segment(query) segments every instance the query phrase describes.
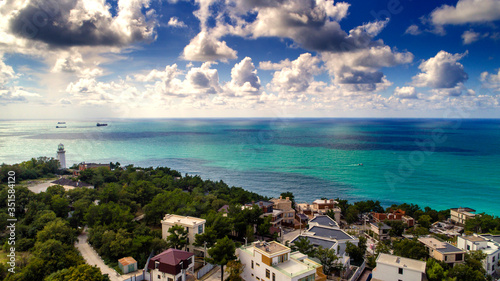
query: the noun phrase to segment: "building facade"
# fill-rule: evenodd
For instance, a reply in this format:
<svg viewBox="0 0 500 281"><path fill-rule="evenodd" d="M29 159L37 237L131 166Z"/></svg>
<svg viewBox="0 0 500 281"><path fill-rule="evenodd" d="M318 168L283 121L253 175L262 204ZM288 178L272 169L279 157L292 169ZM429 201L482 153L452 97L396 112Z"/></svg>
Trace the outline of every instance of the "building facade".
<svg viewBox="0 0 500 281"><path fill-rule="evenodd" d="M488 234L482 235L475 234L471 236L457 236L457 247L463 250L468 251L481 251L487 255L483 262L483 266L489 275L496 275L500 276L500 235L492 235Z"/></svg>
<svg viewBox="0 0 500 281"><path fill-rule="evenodd" d="M148 264L148 268L150 281L187 281L187 274L192 274L194 270L194 254L192 253L175 249L169 249L150 259Z"/></svg>
<svg viewBox="0 0 500 281"><path fill-rule="evenodd" d="M376 261L376 266L372 272L373 281L419 281L428 280L425 278L426 262L416 260L392 255L388 254L381 253L378 257Z"/></svg>
<svg viewBox="0 0 500 281"><path fill-rule="evenodd" d="M391 227L386 224L382 222L378 222L376 223L370 223L370 227L371 231L375 234L376 237L374 238L381 240L386 240L390 239L389 230L390 232Z"/></svg>
<svg viewBox="0 0 500 281"><path fill-rule="evenodd" d="M332 199L317 199L311 204L305 203L297 204L297 210L299 213L307 215L310 219L317 215L326 215L329 211L333 211L335 220L339 225L340 221L341 209L337 207L338 202Z"/></svg>
<svg viewBox="0 0 500 281"><path fill-rule="evenodd" d="M326 276L323 274L321 265L309 259L307 256L297 252L292 253L291 249L275 241L269 242L255 242L248 246L241 247L236 250L236 254L241 262L245 265L244 270L241 276L245 281L251 281L255 280L260 281L326 281Z"/></svg>
<svg viewBox="0 0 500 281"><path fill-rule="evenodd" d="M418 241L425 245L428 250L430 256L439 261L444 262L451 266L453 266L458 263L463 263L465 256L465 251L458 248L454 246L449 243L440 241L435 238L429 237L418 238Z"/></svg>
<svg viewBox="0 0 500 281"><path fill-rule="evenodd" d="M125 257L123 258L118 260L118 265L121 270L124 273L122 274L127 274L131 272L137 271L137 262L134 258L130 257Z"/></svg>
<svg viewBox="0 0 500 281"><path fill-rule="evenodd" d="M186 230L188 234L187 237L187 242L186 251L195 253L200 256L204 256L204 249L202 248L196 247L192 244L195 242L195 235L205 233L205 228L206 220L194 217L174 215L175 214L166 214L164 218L161 222L162 226L162 238L166 240L170 234L168 231L172 226L178 225L183 226Z"/></svg>
<svg viewBox="0 0 500 281"><path fill-rule="evenodd" d="M477 215L475 214L476 210L469 208L465 208L459 207L461 208L454 208L450 209L450 220L455 223L459 225L464 226L466 221L475 217Z"/></svg>
<svg viewBox="0 0 500 281"><path fill-rule="evenodd" d="M284 200L281 195L278 199L274 198L270 200L274 205L273 206L273 210L277 210L281 211L282 217L282 224L290 226L294 226L295 216L295 211L292 207L292 201L287 196Z"/></svg>

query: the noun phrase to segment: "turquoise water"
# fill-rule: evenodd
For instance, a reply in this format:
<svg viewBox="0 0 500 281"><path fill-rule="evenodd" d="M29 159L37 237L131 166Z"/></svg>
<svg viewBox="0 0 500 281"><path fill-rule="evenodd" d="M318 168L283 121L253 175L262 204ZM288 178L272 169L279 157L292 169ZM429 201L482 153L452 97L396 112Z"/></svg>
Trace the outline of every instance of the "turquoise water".
<svg viewBox="0 0 500 281"><path fill-rule="evenodd" d="M185 173L198 174L207 179L220 180L268 196L277 196L284 191L292 191L298 201L310 201L322 197L334 198L338 197L354 200L370 199L379 200L385 205L406 202L439 209L462 206L474 208L479 211L499 215L500 181L500 120L435 120L351 119L171 119L167 120L108 120L108 127L95 127L96 122L68 121L66 129L55 129L57 121L0 121L0 163L16 163L40 156L55 156L58 143L65 144L67 166L81 162L117 162L142 166L167 166Z"/></svg>

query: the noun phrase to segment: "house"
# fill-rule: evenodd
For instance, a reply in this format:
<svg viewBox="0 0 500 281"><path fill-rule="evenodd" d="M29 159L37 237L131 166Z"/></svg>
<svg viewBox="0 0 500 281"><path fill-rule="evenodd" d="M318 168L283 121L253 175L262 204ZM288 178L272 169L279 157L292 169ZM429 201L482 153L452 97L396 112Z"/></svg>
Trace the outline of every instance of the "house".
<svg viewBox="0 0 500 281"><path fill-rule="evenodd" d="M245 265L242 275L243 280L272 281L326 281L326 277L323 273L321 265L315 262L299 252L291 252L291 249L275 241L267 242L259 242L259 241L247 246L243 246L237 249L236 254L241 262Z"/></svg>
<svg viewBox="0 0 500 281"><path fill-rule="evenodd" d="M264 217L271 216L271 228L274 229L278 229L282 226L283 218L283 211L275 209L274 208L274 203L272 202L264 201L260 201L256 202L252 201L252 203L248 203L243 206L242 205L242 209L247 208L251 208L254 206L256 206L261 209L263 213L260 217Z"/></svg>
<svg viewBox="0 0 500 281"><path fill-rule="evenodd" d="M83 162L79 164L78 170L73 170L73 175L78 176L79 176L82 171L89 169L93 169L102 167L106 167L109 170L111 170L111 168L110 164L87 163Z"/></svg>
<svg viewBox="0 0 500 281"><path fill-rule="evenodd" d="M270 200L274 205L272 210L277 210L282 212L282 224L288 226L294 226L295 222L295 211L292 207L292 201L287 196L284 200L281 195L278 199L274 198Z"/></svg>
<svg viewBox="0 0 500 281"><path fill-rule="evenodd" d="M297 204L297 212L307 215L310 219L317 215L326 215L328 211L333 211L335 215L334 215L336 223L340 223L340 219L341 209L337 207L338 202L332 199L317 199L311 204L305 203Z"/></svg>
<svg viewBox="0 0 500 281"><path fill-rule="evenodd" d="M470 251L476 251L480 250L487 255L483 261L483 265L488 275L496 275L500 276L500 235L483 234L482 235L475 234L471 236L457 236L457 247L463 250Z"/></svg>
<svg viewBox="0 0 500 281"><path fill-rule="evenodd" d="M78 181L71 180L73 179L65 178L61 177L61 178L51 182L49 186L58 185L60 185L64 187L66 191L76 188L80 188L84 187L87 188L94 189L94 186L90 184L77 180Z"/></svg>
<svg viewBox="0 0 500 281"><path fill-rule="evenodd" d="M335 220L334 220L330 217L326 215L316 215L314 218L310 219L309 224L310 227L318 225L330 227L335 228L339 228L339 226Z"/></svg>
<svg viewBox="0 0 500 281"><path fill-rule="evenodd" d="M429 252L429 255L435 259L446 263L449 265L453 266L458 263L463 263L464 261L465 251L458 248L447 242L442 242L432 237L422 237L417 240L425 245Z"/></svg>
<svg viewBox="0 0 500 281"><path fill-rule="evenodd" d="M187 237L187 242L186 251L195 253L199 256L204 256L204 249L196 247L192 244L195 242L195 235L204 233L206 220L194 217L174 215L175 214L166 214L163 220L161 220L162 228L162 237L165 241L170 234L168 231L172 226L179 225L185 227L188 234Z"/></svg>
<svg viewBox="0 0 500 281"><path fill-rule="evenodd" d="M396 281L400 280L409 281L420 281L427 280L425 276L426 262L392 255L388 254L381 253L377 258L376 262L376 266L372 272L373 281Z"/></svg>
<svg viewBox="0 0 500 281"><path fill-rule="evenodd" d="M169 249L150 259L147 267L150 275L150 281L185 281L193 278L188 278L189 273L193 274L194 264L194 254L192 253L175 249Z"/></svg>
<svg viewBox="0 0 500 281"><path fill-rule="evenodd" d="M291 242L292 243L301 237L306 237L315 248L320 246L327 249L333 249L341 261L344 266L350 266L350 258L345 252L347 241L357 246L359 242L358 239L353 237L337 227L337 228L328 226L320 225L312 225L308 230L294 238Z"/></svg>
<svg viewBox="0 0 500 281"><path fill-rule="evenodd" d="M415 223L413 218L407 215L405 215L405 211L401 210L402 209L397 209L387 213L378 213L372 212L371 214L375 222L383 222L387 220L392 221L402 221L407 224L408 227L412 227Z"/></svg>
<svg viewBox="0 0 500 281"><path fill-rule="evenodd" d="M222 207L218 209L218 212L222 213L224 217L228 217L227 216L229 212L229 205L226 205L222 206Z"/></svg>
<svg viewBox="0 0 500 281"><path fill-rule="evenodd" d="M125 257L123 258L118 260L118 265L122 272L125 274L132 272L137 271L137 262L134 258L130 257Z"/></svg>
<svg viewBox="0 0 500 281"><path fill-rule="evenodd" d="M390 239L389 231L393 228L382 222L377 222L379 223L370 223L370 228L372 232L373 232L375 237L374 238L381 240L385 240Z"/></svg>
<svg viewBox="0 0 500 281"><path fill-rule="evenodd" d="M475 214L476 210L469 208L465 208L459 207L461 208L454 208L450 209L450 220L455 223L459 225L464 226L466 221L475 217L477 215Z"/></svg>

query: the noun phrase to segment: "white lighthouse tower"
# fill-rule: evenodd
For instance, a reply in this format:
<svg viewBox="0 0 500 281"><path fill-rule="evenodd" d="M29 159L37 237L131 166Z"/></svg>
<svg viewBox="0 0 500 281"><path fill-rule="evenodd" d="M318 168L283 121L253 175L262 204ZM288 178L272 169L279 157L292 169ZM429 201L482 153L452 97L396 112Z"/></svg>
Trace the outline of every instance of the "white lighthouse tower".
<svg viewBox="0 0 500 281"><path fill-rule="evenodd" d="M66 169L65 153L64 146L62 143L58 145L57 158L60 164L60 168L62 169Z"/></svg>

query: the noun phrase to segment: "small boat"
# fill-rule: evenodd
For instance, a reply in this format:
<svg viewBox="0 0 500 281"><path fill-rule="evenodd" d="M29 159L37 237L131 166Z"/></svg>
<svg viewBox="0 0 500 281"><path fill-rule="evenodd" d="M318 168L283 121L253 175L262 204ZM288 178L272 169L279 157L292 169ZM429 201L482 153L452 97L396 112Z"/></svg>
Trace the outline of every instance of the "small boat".
<svg viewBox="0 0 500 281"><path fill-rule="evenodd" d="M56 126L56 128L67 128L67 126Z"/></svg>
<svg viewBox="0 0 500 281"><path fill-rule="evenodd" d="M61 121L56 124L66 124L66 122L61 122Z"/></svg>
<svg viewBox="0 0 500 281"><path fill-rule="evenodd" d="M103 123L97 123L96 127L97 126L99 127L102 126L106 126L109 124Z"/></svg>
<svg viewBox="0 0 500 281"><path fill-rule="evenodd" d="M363 166L363 163L359 163L358 166Z"/></svg>

